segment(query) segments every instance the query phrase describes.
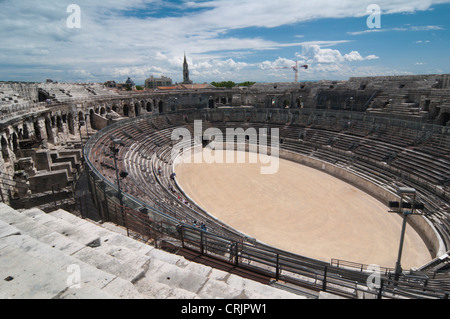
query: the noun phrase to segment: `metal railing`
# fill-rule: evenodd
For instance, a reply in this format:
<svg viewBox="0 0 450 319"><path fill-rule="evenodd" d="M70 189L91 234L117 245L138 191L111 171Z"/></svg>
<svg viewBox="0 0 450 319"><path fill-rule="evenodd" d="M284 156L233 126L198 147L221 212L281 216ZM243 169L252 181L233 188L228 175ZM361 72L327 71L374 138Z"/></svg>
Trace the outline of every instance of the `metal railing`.
<svg viewBox="0 0 450 319"><path fill-rule="evenodd" d="M177 222L162 219L156 220L151 218L148 211L137 211L128 207L121 207L115 200L108 199L100 205L106 205L114 217L113 222L123 226L130 237L154 244L156 246L161 245L163 240L178 241L181 248L197 252L200 255L210 257L227 264L231 267L241 268L256 274L263 275L274 280L312 291L324 291L348 298L397 299L405 298L424 299L448 299L450 288L443 290L433 284L433 280L425 276L413 275L401 276L398 282L394 280L390 274L378 273L380 284L376 287L370 287L370 276L374 274L366 269L358 271L347 268L342 263L338 266L328 263L294 254L262 245L253 245L240 241L235 241L206 231L196 227Z"/></svg>

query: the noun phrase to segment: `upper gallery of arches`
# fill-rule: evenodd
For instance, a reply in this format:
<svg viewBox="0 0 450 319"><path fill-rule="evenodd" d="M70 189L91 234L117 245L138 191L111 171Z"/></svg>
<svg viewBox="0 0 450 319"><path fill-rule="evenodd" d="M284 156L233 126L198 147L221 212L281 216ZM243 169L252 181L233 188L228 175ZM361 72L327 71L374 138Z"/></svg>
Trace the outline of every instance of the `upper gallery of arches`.
<svg viewBox="0 0 450 319"><path fill-rule="evenodd" d="M151 113L163 113L183 109L194 109L243 106L261 108L301 108L358 112L362 112L417 121L424 121L440 125L447 125L450 111L450 75L423 75L413 76L351 78L347 81L333 81L270 83L258 83L247 87L222 88L186 89L126 91L100 84L36 83L20 83L0 82L0 107L3 119L11 117L18 117L36 110L62 108L80 110L85 113L95 114L104 119L110 119L134 117Z"/></svg>

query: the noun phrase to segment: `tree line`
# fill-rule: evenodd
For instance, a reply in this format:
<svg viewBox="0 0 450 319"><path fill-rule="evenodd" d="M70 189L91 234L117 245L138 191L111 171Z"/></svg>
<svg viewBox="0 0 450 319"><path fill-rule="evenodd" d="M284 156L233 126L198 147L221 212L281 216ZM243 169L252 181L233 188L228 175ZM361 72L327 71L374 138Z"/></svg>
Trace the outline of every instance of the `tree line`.
<svg viewBox="0 0 450 319"><path fill-rule="evenodd" d="M256 83L256 82L247 81L245 82L240 83L236 83L232 81L227 81L215 82L216 81L210 83L210 84L216 87L223 87L230 88L238 86L250 86Z"/></svg>

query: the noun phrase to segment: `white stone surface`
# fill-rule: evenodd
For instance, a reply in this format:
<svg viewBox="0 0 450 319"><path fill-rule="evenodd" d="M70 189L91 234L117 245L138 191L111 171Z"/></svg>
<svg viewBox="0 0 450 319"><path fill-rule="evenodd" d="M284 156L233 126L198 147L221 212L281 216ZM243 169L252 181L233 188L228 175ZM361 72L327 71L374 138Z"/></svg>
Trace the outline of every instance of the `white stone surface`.
<svg viewBox="0 0 450 319"><path fill-rule="evenodd" d="M114 226L106 228L79 218L61 209L48 214L38 209L33 209L17 211L4 204L0 204L0 298L25 299L48 299L52 298L63 299L213 299L256 298L260 299L295 298L302 299L303 297L266 285L246 279L203 265L188 261L184 257L172 254L134 240L114 231ZM94 241L99 245L90 245Z"/></svg>

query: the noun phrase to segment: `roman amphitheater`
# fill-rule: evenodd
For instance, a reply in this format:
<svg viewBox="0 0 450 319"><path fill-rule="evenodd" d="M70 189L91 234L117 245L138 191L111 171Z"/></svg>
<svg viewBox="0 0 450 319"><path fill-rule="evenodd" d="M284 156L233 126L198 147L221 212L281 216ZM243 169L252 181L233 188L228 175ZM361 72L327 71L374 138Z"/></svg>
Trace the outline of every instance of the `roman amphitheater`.
<svg viewBox="0 0 450 319"><path fill-rule="evenodd" d="M328 298L369 299L448 299L450 288L449 264L450 226L450 75L411 76L352 78L346 81L327 81L292 83L263 83L229 89L191 86L169 90L122 91L99 84L0 82L1 129L0 186L0 298L26 298L261 299L324 299ZM270 168L276 168L267 174L261 172Z"/></svg>

